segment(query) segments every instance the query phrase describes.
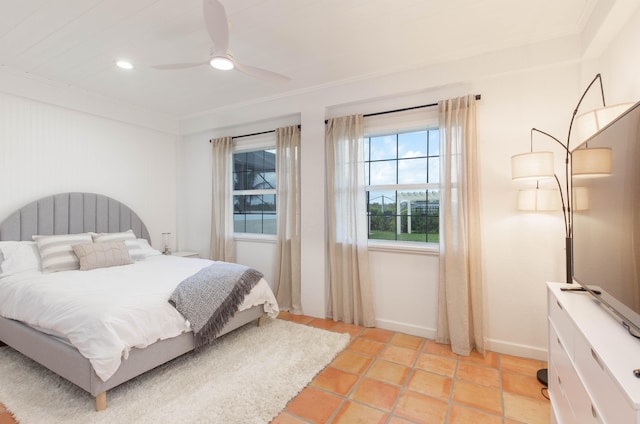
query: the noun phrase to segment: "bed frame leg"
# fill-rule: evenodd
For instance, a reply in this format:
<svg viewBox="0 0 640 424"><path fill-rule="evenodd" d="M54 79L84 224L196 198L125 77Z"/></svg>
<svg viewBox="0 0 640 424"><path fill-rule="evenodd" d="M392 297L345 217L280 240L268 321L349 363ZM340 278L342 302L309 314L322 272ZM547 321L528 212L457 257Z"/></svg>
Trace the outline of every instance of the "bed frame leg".
<svg viewBox="0 0 640 424"><path fill-rule="evenodd" d="M261 327L264 323L267 316L268 315L264 314L258 319L258 327Z"/></svg>
<svg viewBox="0 0 640 424"><path fill-rule="evenodd" d="M95 405L96 411L102 411L106 409L107 405L107 401L106 392L102 392L95 397Z"/></svg>

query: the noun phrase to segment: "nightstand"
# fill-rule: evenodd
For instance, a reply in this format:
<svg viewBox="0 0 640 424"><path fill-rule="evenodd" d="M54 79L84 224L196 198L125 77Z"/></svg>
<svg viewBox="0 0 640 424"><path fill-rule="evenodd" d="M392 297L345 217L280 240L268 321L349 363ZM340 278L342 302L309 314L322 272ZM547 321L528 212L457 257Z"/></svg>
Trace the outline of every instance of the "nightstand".
<svg viewBox="0 0 640 424"><path fill-rule="evenodd" d="M178 251L170 253L173 256L186 257L195 258L199 258L199 254L197 252L185 251Z"/></svg>

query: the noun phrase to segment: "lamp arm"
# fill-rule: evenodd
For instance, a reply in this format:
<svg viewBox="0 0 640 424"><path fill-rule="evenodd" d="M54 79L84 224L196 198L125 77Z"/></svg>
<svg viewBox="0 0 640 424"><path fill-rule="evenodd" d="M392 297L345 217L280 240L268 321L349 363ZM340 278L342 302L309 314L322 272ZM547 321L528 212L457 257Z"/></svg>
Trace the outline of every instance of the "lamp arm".
<svg viewBox="0 0 640 424"><path fill-rule="evenodd" d="M595 82L599 81L600 88L603 107L606 107L604 92L601 75L602 74L598 73L591 82L583 93L576 106L573 112L568 131L567 142L567 148L569 148L570 139L572 128L573 123L577 114L579 108L583 100Z"/></svg>
<svg viewBox="0 0 640 424"><path fill-rule="evenodd" d="M565 229L566 237L571 237L570 228L570 223L568 220L569 215L569 211L566 203L564 197L563 193L562 186L556 174L554 174L554 177L558 186L561 201L564 220ZM567 193L567 198L569 195Z"/></svg>
<svg viewBox="0 0 640 424"><path fill-rule="evenodd" d="M558 139L552 135L544 131L540 130L536 128L531 128L531 136L534 131L545 135L549 137L559 144L561 146L562 146L566 153L570 152L569 151L568 146L567 146Z"/></svg>

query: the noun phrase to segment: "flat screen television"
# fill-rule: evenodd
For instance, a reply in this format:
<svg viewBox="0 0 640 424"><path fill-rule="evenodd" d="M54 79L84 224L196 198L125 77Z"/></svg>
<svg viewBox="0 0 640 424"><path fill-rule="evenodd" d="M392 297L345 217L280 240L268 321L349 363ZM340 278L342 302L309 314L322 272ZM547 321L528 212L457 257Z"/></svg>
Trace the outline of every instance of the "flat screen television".
<svg viewBox="0 0 640 424"><path fill-rule="evenodd" d="M573 188L585 187L589 203L585 210L572 210L573 228L573 280L586 289L634 336L640 337L640 101L585 142L588 148L611 148L611 175L587 178L571 174Z"/></svg>

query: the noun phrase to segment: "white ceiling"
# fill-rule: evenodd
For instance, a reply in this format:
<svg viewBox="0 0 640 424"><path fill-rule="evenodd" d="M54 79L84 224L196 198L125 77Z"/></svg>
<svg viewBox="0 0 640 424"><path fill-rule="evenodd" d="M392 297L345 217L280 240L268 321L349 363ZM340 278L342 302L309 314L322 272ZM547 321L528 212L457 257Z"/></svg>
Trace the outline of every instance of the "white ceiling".
<svg viewBox="0 0 640 424"><path fill-rule="evenodd" d="M335 83L389 73L579 34L583 31L598 0L222 0L230 21L230 47L237 61L287 75L293 79L285 83L266 82L235 71L220 71L207 66L175 71L158 71L151 66L166 63L207 61L212 45L203 24L201 0L3 0L0 4L0 65L6 69L109 98L115 101L182 118L229 105ZM124 71L113 65L120 58L129 59L135 66L134 70Z"/></svg>

